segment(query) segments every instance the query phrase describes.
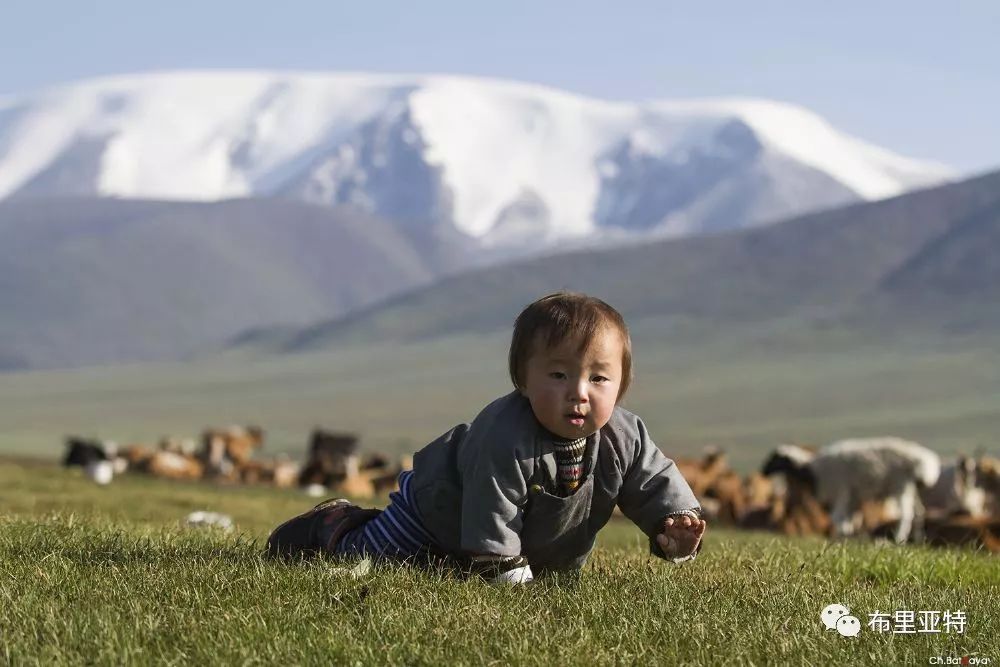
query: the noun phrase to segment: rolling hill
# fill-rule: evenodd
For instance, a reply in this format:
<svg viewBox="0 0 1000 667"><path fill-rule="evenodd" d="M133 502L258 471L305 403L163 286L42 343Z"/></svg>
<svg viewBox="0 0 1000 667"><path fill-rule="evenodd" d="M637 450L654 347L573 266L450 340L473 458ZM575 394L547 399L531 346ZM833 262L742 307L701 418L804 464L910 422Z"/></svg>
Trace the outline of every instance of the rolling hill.
<svg viewBox="0 0 1000 667"><path fill-rule="evenodd" d="M640 245L554 255L462 274L387 300L341 318L296 330L271 331L257 341L282 350L319 350L351 340L414 340L465 331L493 331L507 327L521 307L542 294L561 288L590 292L617 306L629 320L657 318L718 328L779 321L833 321L848 327L878 331L904 316L910 325L947 328L950 317L961 317L965 328L995 327L1000 296L996 254L1000 225L1000 171L968 180L907 194L884 201L849 206L758 229Z"/></svg>
<svg viewBox="0 0 1000 667"><path fill-rule="evenodd" d="M315 206L282 200L238 200L215 203L186 203L70 198L9 200L0 205L0 369L60 367L130 361L175 359L221 343L243 329L277 323L308 323L376 301L400 289L431 280L442 269L385 221L356 210Z"/></svg>

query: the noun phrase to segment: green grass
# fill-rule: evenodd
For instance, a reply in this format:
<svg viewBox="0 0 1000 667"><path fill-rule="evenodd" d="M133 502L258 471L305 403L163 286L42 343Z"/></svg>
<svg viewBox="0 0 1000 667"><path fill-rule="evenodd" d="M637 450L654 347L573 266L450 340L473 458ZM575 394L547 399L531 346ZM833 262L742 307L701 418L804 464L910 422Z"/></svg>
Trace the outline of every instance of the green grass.
<svg viewBox="0 0 1000 667"><path fill-rule="evenodd" d="M402 566L380 564L358 579L345 574L336 560L290 565L261 560L258 553L270 527L311 503L297 492L179 483L125 476L106 489L93 486L77 473L35 463L0 462L0 660L13 664L758 664L927 664L930 657L975 654L1000 659L1000 565L998 558L969 551L890 547L863 542L837 543L710 529L703 554L694 562L677 567L649 558L637 531L623 520L610 524L578 581L541 580L528 587L498 587ZM964 635L877 635L866 629L853 641L822 630L818 611L833 601L845 603L861 616L877 610L965 610L970 621ZM239 527L234 535L184 528L180 521L192 509L213 509L231 514Z"/></svg>

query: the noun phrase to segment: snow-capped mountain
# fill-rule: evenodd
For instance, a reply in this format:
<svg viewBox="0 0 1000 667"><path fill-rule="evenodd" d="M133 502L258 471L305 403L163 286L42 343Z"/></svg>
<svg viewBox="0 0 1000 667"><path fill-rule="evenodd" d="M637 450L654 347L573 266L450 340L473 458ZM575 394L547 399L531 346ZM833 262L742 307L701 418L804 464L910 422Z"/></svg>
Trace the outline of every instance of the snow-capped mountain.
<svg viewBox="0 0 1000 667"><path fill-rule="evenodd" d="M277 196L324 204L354 203L366 211L392 219L419 239L425 232L457 231L488 247L514 249L543 242L576 241L598 235L681 235L748 226L858 200L879 199L951 178L953 173L944 166L901 157L841 133L813 113L791 105L763 100L713 100L632 104L598 100L535 85L458 77L213 71L164 73L96 79L0 100L0 199L33 195L102 195L111 197L207 201L250 196Z"/></svg>

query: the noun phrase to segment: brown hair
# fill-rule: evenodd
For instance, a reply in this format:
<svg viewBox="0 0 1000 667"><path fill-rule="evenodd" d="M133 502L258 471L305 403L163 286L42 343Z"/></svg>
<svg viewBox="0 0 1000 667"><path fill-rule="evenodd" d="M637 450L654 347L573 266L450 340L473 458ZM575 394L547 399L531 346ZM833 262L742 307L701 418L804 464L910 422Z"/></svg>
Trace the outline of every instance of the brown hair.
<svg viewBox="0 0 1000 667"><path fill-rule="evenodd" d="M627 326L620 313L605 302L594 297L579 293L560 291L543 297L527 306L516 318L509 352L509 373L515 388L523 389L525 368L536 340L542 341L549 350L568 340L577 340L581 354L602 328L608 326L614 329L621 335L623 344L622 374L617 401L624 396L632 380L631 357L631 341Z"/></svg>

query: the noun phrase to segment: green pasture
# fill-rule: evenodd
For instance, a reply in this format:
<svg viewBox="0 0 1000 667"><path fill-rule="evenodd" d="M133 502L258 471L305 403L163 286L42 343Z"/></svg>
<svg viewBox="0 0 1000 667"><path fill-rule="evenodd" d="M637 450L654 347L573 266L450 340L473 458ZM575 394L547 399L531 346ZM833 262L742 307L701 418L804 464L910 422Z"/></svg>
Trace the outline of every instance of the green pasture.
<svg viewBox="0 0 1000 667"><path fill-rule="evenodd" d="M314 502L296 492L172 482L125 475L106 488L95 487L79 473L32 461L0 461L0 662L19 665L98 664L406 664L435 665L748 664L927 664L931 657L985 656L1000 661L1000 566L996 557L969 551L788 538L710 528L702 554L694 562L675 567L647 556L642 536L624 520L612 521L579 579L543 579L524 587L494 586L440 572L382 563L356 578L338 561L286 564L263 560L258 553L271 526ZM863 630L858 638L845 638L821 626L819 611L832 601L844 604L867 623L868 613L902 610L964 611L967 619L963 632L906 635ZM197 508L230 513L238 528L232 533L184 527L182 518Z"/></svg>

